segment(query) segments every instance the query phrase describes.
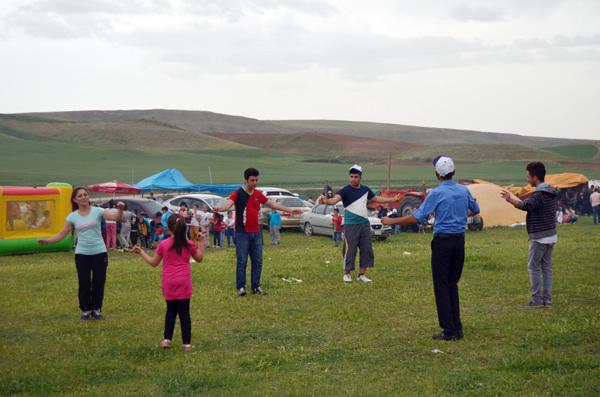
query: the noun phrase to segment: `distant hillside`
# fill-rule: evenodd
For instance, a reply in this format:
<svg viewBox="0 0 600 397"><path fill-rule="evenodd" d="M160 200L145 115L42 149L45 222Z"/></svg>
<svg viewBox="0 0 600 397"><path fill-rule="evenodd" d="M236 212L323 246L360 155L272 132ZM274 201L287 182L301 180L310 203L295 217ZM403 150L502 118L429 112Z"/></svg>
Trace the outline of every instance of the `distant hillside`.
<svg viewBox="0 0 600 397"><path fill-rule="evenodd" d="M549 148L549 150L556 153L575 161L587 161L595 159L599 159L600 155L600 151L596 145L588 144L580 144L578 145L566 145Z"/></svg>
<svg viewBox="0 0 600 397"><path fill-rule="evenodd" d="M106 122L140 120L147 120L163 122L175 127L195 132L215 134L228 133L258 134L265 133L330 133L372 138L393 139L420 145L475 144L511 144L542 147L582 143L598 145L598 142L568 139L535 137L513 134L484 132L465 130L411 126L395 124L326 120L262 120L203 111L190 111L154 109L148 110L86 111L31 113L25 115L58 120L81 122Z"/></svg>
<svg viewBox="0 0 600 397"><path fill-rule="evenodd" d="M441 146L424 146L402 151L396 157L403 160L424 161L428 162L441 153L450 156L456 160L470 162L483 162L495 160L512 161L526 161L534 159L542 161L564 161L569 159L568 157L545 149L537 149L521 145L497 144L452 144Z"/></svg>
<svg viewBox="0 0 600 397"><path fill-rule="evenodd" d="M276 126L269 122L245 117L228 115L204 111L166 110L159 109L147 110L83 111L28 113L24 115L49 119L79 122L106 122L140 120L160 121L185 130L203 133L274 133L297 132L281 126Z"/></svg>
<svg viewBox="0 0 600 397"><path fill-rule="evenodd" d="M576 142L579 140L527 136L507 133L496 133L442 128L422 127L404 125L364 122L324 120L282 120L280 121L271 121L271 123L282 128L326 133L344 134L363 137L367 136L385 139L396 139L420 145L472 144L510 144L530 146L546 147Z"/></svg>
<svg viewBox="0 0 600 397"><path fill-rule="evenodd" d="M355 137L339 134L311 133L276 134L264 134L223 133L211 135L236 142L278 152L311 155L321 154L326 155L328 159L336 159L375 160L387 159L387 152L407 151L420 147L417 145L397 140L389 140L373 138Z"/></svg>
<svg viewBox="0 0 600 397"><path fill-rule="evenodd" d="M167 147L174 150L251 149L250 147L215 137L185 130L157 121L142 120L132 121L90 121L80 122L45 119L40 117L0 115L0 134L15 139L28 140L61 141L72 143L86 144L99 147L118 147L126 149L156 148Z"/></svg>

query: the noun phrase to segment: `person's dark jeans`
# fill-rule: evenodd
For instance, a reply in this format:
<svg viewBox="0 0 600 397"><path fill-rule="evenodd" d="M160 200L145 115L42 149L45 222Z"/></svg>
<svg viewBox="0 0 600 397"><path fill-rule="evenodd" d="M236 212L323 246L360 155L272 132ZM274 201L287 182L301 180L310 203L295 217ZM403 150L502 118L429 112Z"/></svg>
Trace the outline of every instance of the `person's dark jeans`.
<svg viewBox="0 0 600 397"><path fill-rule="evenodd" d="M235 232L233 228L227 228L226 230L227 242L227 246L229 249L230 245L230 238L232 243L235 245Z"/></svg>
<svg viewBox="0 0 600 397"><path fill-rule="evenodd" d="M218 247L222 247L223 245L223 232L219 232L215 231L214 233L213 231L213 246Z"/></svg>
<svg viewBox="0 0 600 397"><path fill-rule="evenodd" d="M597 206L592 207L593 215L593 223L596 224L600 224L600 205L595 205Z"/></svg>
<svg viewBox="0 0 600 397"><path fill-rule="evenodd" d="M236 269L236 288L239 289L246 286L246 272L248 256L250 256L251 262L251 287L256 288L260 287L260 281L262 270L262 257L263 239L262 232L250 233L238 231L235 238L237 264Z"/></svg>
<svg viewBox="0 0 600 397"><path fill-rule="evenodd" d="M108 256L106 252L94 255L89 255L75 254L75 262L78 276L79 286L78 293L80 310L84 311L99 310L102 308L108 261Z"/></svg>
<svg viewBox="0 0 600 397"><path fill-rule="evenodd" d="M460 312L458 283L461 277L464 261L464 234L451 234L447 235L435 235L431 243L432 255L431 261L434 292L438 316L439 324L446 334L457 336L462 329Z"/></svg>
<svg viewBox="0 0 600 397"><path fill-rule="evenodd" d="M166 300L167 309L165 319L164 339L172 340L173 336L176 319L179 315L182 339L183 344L191 344L191 328L190 305L190 299L184 299L182 300Z"/></svg>

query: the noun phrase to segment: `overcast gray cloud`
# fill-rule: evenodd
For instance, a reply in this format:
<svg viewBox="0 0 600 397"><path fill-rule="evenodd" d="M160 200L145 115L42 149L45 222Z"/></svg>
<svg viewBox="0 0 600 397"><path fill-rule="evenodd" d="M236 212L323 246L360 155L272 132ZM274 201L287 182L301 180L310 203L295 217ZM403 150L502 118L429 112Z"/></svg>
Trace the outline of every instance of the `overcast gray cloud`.
<svg viewBox="0 0 600 397"><path fill-rule="evenodd" d="M320 81L333 108L343 112L337 92L343 87L355 91L386 88L377 81L384 81L392 86L404 80L403 73L423 82L422 87L435 75L446 74L448 81L477 67L509 80L521 81L522 75L511 67L516 64L529 72L529 66L549 70L558 64L569 75L580 74L574 83L591 90L598 87L600 52L600 2L593 0L458 0L438 1L380 0L367 4L359 0L59 0L6 0L0 4L0 50L17 64L29 63L50 68L42 53L61 54L65 65L75 64L93 74L112 69L135 74L142 80L146 78L168 87L171 79L187 81L190 87L202 81L236 81L237 87L252 86L258 81L276 81L277 92L288 92L291 98L309 95L297 80ZM4 78L18 80L22 71L9 61L0 66ZM375 106L369 119L402 122L406 120L392 120ZM281 99L271 104L276 114L285 114ZM227 112L244 108L244 103L232 103L232 110L218 109ZM85 82L93 92L96 87L91 79ZM6 100L0 106L15 106L15 102ZM265 98L265 105L271 101L266 87ZM542 90L530 94L544 96ZM170 107L168 96L163 107ZM128 107L140 107L134 102ZM83 51L91 51L82 58ZM73 76L65 74L65 81ZM481 106L495 106L482 102Z"/></svg>
<svg viewBox="0 0 600 397"><path fill-rule="evenodd" d="M459 20L466 21L480 21L489 22L501 20L505 18L501 9L491 7L487 4L483 3L472 5L464 3L455 5L451 10L450 16Z"/></svg>

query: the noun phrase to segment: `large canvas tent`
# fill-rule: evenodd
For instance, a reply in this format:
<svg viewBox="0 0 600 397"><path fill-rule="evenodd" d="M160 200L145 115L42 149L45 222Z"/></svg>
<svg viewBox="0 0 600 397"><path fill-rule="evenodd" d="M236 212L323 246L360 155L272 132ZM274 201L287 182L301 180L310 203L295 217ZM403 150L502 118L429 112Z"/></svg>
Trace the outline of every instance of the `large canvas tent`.
<svg viewBox="0 0 600 397"><path fill-rule="evenodd" d="M508 226L525 222L526 212L517 209L500 197L500 192L506 189L498 185L487 182L488 183L474 184L467 185L467 187L477 202L480 208L480 216L482 216L484 228L499 226Z"/></svg>
<svg viewBox="0 0 600 397"><path fill-rule="evenodd" d="M585 175L578 173L560 173L558 174L547 174L545 177L545 182L549 185L561 189L568 189L577 187L583 184L587 185L588 179ZM512 193L519 197L523 197L528 195L533 192L534 188L530 185L526 185L521 187L513 186L508 186L504 187ZM477 180L476 178L475 183L490 183L483 180Z"/></svg>
<svg viewBox="0 0 600 397"><path fill-rule="evenodd" d="M235 190L239 189L243 185L239 184L195 184L192 190L196 192L210 193L222 196L227 196Z"/></svg>
<svg viewBox="0 0 600 397"><path fill-rule="evenodd" d="M133 185L143 191L141 192L146 192L159 190L194 191L194 185L187 179L183 175L179 170L173 168L167 169L146 178Z"/></svg>

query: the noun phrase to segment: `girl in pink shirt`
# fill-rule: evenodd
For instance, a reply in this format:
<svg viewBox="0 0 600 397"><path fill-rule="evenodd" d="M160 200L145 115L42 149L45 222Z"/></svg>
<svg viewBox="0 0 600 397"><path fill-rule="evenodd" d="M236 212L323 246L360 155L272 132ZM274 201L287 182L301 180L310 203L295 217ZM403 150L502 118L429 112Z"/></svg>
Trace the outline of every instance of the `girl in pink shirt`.
<svg viewBox="0 0 600 397"><path fill-rule="evenodd" d="M204 254L204 244L197 245L191 240L187 240L185 219L181 215L173 214L167 220L168 230L171 236L159 243L154 256L150 256L137 245L132 251L139 254L150 265L155 267L163 260L162 277L162 289L166 302L167 307L165 319L164 339L159 345L164 348L171 347L176 318L179 315L183 343L181 347L185 352L191 350L191 333L190 300L192 296L192 285L190 257L194 258L198 263L202 261Z"/></svg>

